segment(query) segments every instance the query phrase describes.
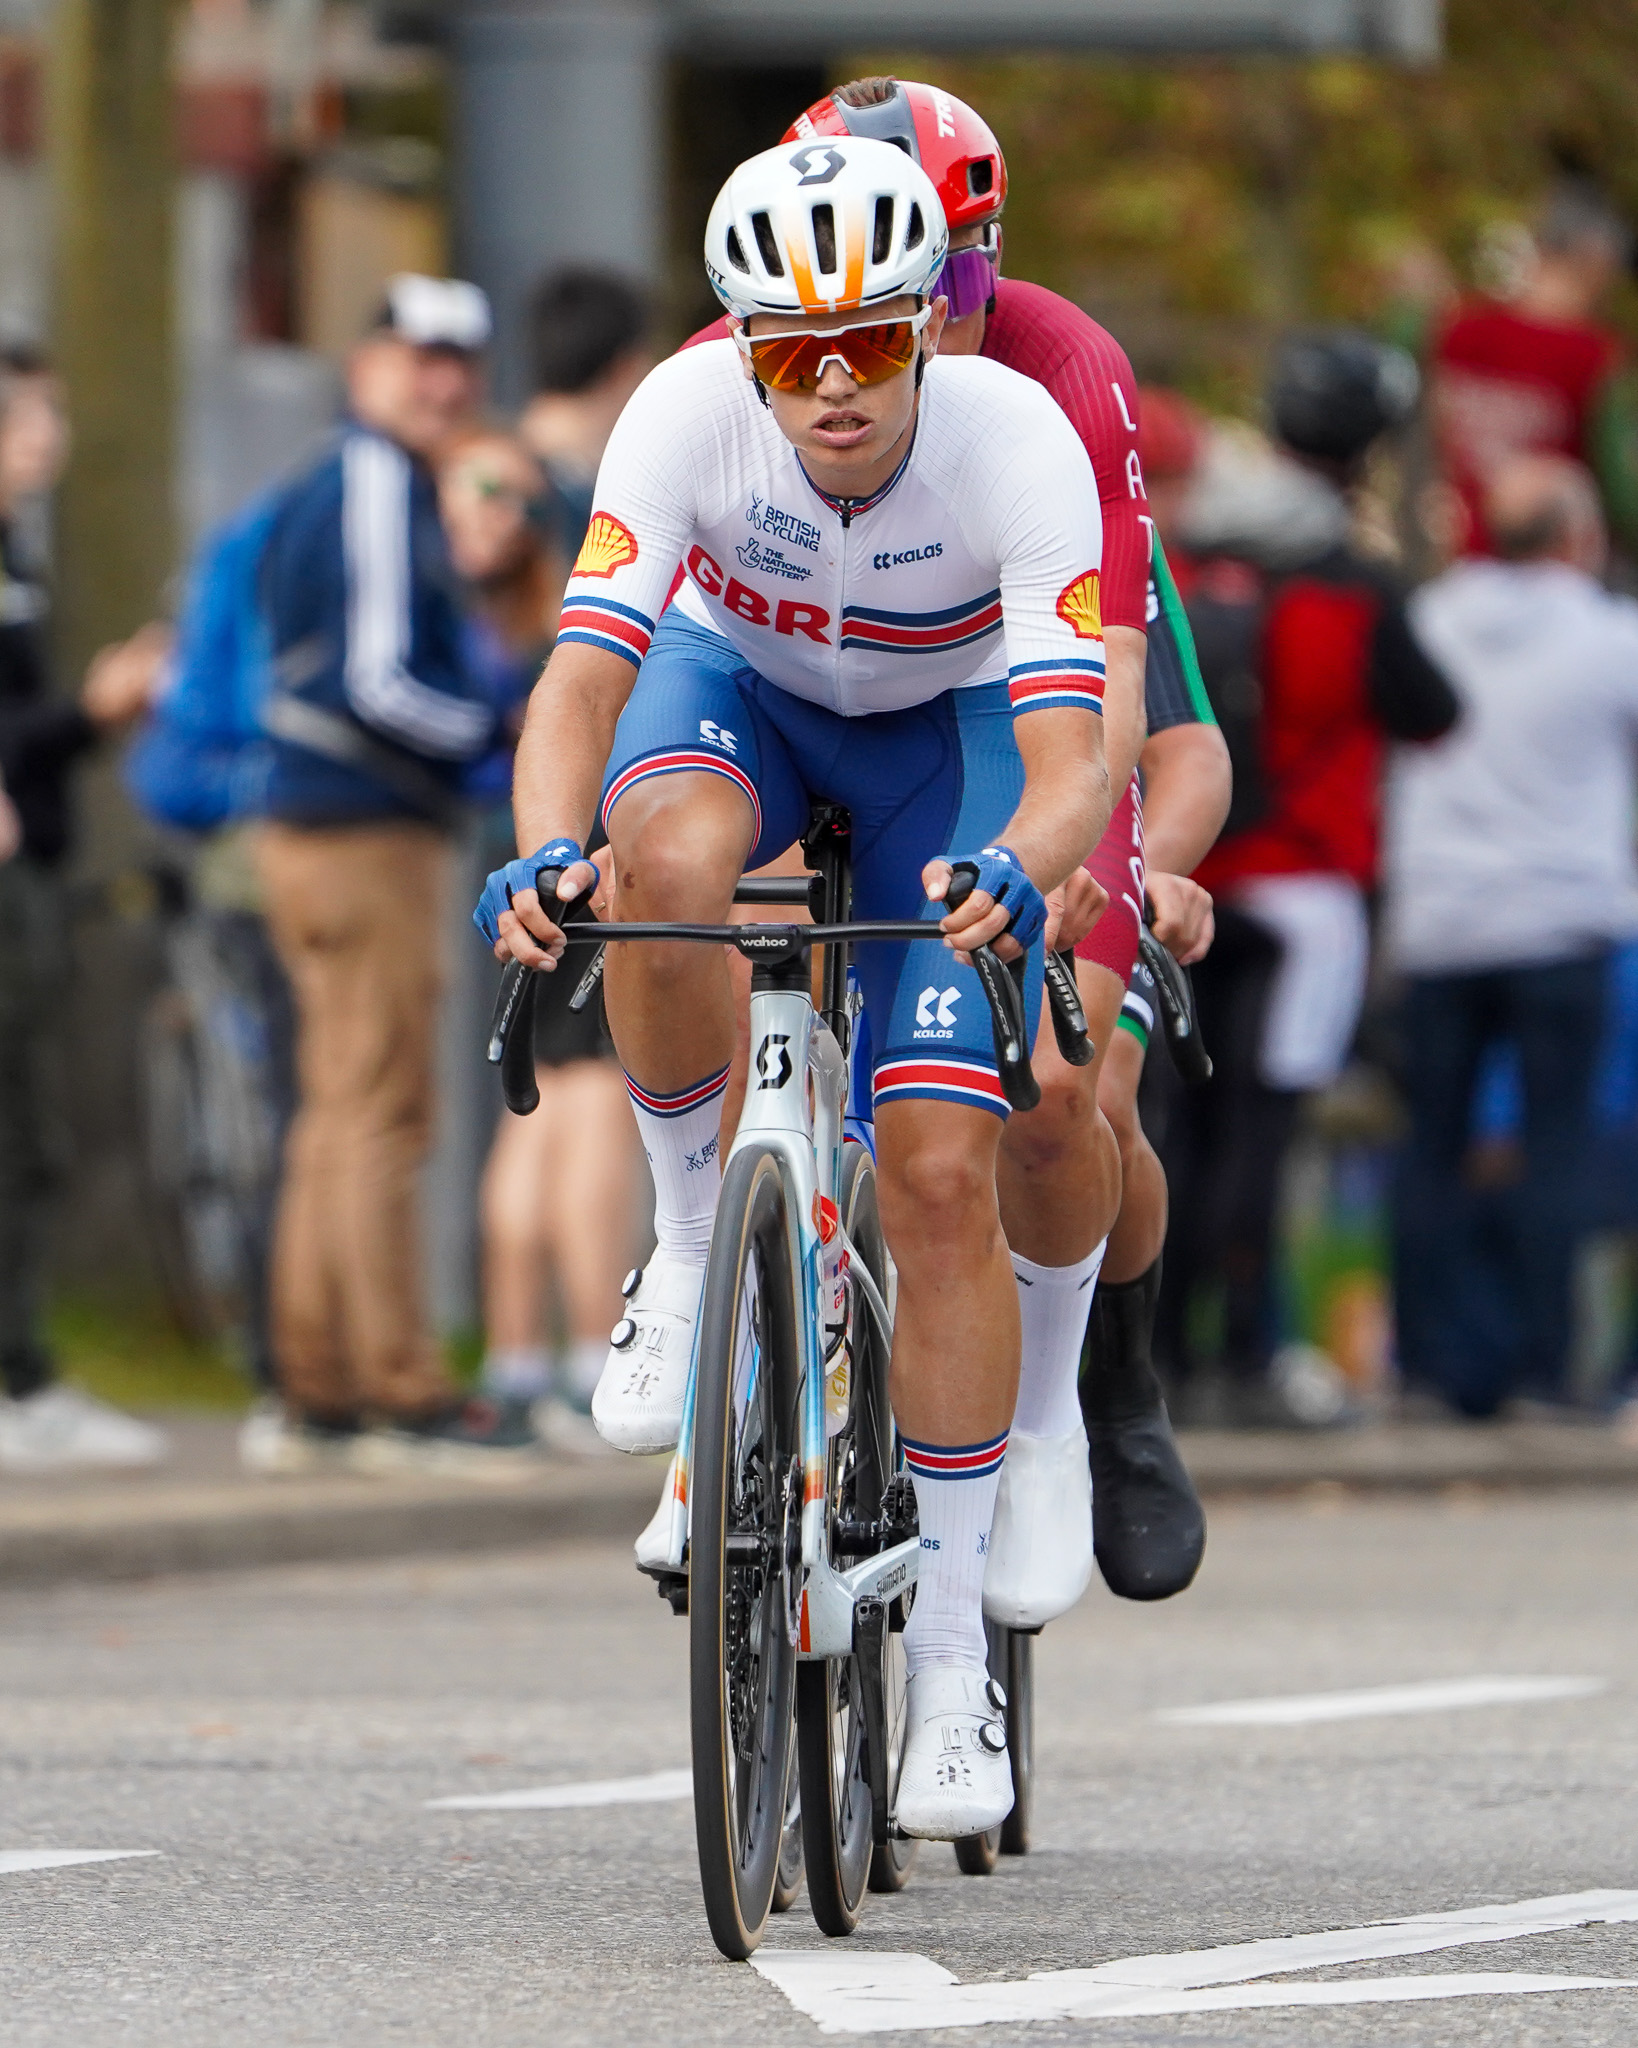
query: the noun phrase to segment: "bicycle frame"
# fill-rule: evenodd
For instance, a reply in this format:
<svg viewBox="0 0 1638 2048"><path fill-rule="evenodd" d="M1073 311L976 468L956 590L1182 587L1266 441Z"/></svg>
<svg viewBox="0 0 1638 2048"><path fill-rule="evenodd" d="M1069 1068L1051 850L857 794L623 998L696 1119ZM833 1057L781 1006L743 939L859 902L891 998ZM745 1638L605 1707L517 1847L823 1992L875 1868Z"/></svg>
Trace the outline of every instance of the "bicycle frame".
<svg viewBox="0 0 1638 2048"><path fill-rule="evenodd" d="M854 1604L862 1599L893 1600L915 1583L920 1541L912 1537L845 1570L833 1566L828 1554L826 1515L829 1447L825 1417L821 1292L824 1257L821 1217L837 1217L848 1067L837 1038L816 1012L807 987L753 987L750 1010L752 1055L745 1107L727 1161L752 1144L776 1154L784 1190L794 1298L800 1303L803 1494L801 1544L804 1581L799 1608L798 1651L802 1657L827 1658L852 1653ZM697 1357L691 1363L671 1487L670 1566L682 1572L688 1533L688 1460L693 1426Z"/></svg>

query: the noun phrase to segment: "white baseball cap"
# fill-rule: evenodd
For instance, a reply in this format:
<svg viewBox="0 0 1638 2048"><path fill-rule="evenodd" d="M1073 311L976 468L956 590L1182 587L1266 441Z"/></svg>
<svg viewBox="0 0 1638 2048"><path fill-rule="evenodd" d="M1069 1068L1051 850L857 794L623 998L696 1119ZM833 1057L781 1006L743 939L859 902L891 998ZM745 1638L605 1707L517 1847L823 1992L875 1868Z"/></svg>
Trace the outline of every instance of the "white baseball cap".
<svg viewBox="0 0 1638 2048"><path fill-rule="evenodd" d="M492 336L493 324L489 298L478 286L460 279L442 279L415 273L399 273L388 280L385 300L373 331L391 333L415 345L474 353L486 347Z"/></svg>

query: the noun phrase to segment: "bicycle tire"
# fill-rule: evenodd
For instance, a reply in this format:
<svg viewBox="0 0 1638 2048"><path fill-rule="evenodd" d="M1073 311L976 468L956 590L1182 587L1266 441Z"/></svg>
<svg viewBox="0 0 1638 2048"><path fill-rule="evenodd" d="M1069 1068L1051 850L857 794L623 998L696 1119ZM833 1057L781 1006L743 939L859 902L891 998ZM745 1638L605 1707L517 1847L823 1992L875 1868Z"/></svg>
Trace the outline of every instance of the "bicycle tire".
<svg viewBox="0 0 1638 2048"><path fill-rule="evenodd" d="M797 1421L798 1365L796 1302L785 1195L778 1156L771 1148L749 1148L731 1160L719 1201L701 1308L692 1462L689 1623L692 1775L701 1883L711 1935L722 1954L742 1961L758 1946L771 1906L785 1830L796 1668L794 1595L800 1592L801 1467Z"/></svg>
<svg viewBox="0 0 1638 2048"><path fill-rule="evenodd" d="M970 1876L986 1876L994 1872L999 1858L1001 1829L997 1827L976 1834L956 1839L952 1844L957 1864L962 1874Z"/></svg>
<svg viewBox="0 0 1638 2048"><path fill-rule="evenodd" d="M1007 1635L1007 1661L1003 1682L1007 1695L1006 1723L1014 1789L1014 1804L1000 1828L1000 1847L1002 1855L1021 1856L1029 1852L1032 1799L1034 1712L1033 1654L1035 1634L1009 1629Z"/></svg>
<svg viewBox="0 0 1638 2048"><path fill-rule="evenodd" d="M800 1894L805 1876L804 1853L800 1812L800 1792L793 1749L788 1772L785 1816L775 1882L770 1904L770 1912L778 1914L790 1911Z"/></svg>
<svg viewBox="0 0 1638 2048"><path fill-rule="evenodd" d="M858 1924L873 1856L873 1813L866 1746L870 1740L856 1655L799 1663L796 1724L802 1795L804 1850L810 1904L819 1929L832 1937L850 1934ZM847 1423L829 1445L830 1517L876 1518L894 1464L893 1425L887 1390L888 1354L860 1289L849 1288L847 1340L851 1366ZM866 1147L850 1142L844 1149L839 1208L850 1240L885 1297L887 1282L886 1252L879 1219L873 1162Z"/></svg>

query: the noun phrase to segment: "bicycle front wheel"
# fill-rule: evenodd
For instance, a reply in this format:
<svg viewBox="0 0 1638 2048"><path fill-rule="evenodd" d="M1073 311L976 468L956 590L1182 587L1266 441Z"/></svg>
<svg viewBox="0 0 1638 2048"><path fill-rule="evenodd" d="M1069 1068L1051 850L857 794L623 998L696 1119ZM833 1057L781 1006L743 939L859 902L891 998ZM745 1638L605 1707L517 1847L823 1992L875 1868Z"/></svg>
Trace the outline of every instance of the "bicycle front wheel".
<svg viewBox="0 0 1638 2048"><path fill-rule="evenodd" d="M778 1878L791 1758L802 1493L798 1420L799 1352L790 1232L777 1154L752 1148L731 1160L720 1197L701 1311L693 1441L689 1596L691 1727L695 1819L702 1887L712 1937L725 1956L743 1960L761 1940Z"/></svg>
<svg viewBox="0 0 1638 2048"><path fill-rule="evenodd" d="M1032 1800L1034 1712L1033 1649L1036 1635L1016 1630L1006 1630L1006 1666L1002 1681L1007 1695L1006 1719L1015 1802L1000 1829L1000 1849L1004 1855L1021 1856L1029 1850Z"/></svg>

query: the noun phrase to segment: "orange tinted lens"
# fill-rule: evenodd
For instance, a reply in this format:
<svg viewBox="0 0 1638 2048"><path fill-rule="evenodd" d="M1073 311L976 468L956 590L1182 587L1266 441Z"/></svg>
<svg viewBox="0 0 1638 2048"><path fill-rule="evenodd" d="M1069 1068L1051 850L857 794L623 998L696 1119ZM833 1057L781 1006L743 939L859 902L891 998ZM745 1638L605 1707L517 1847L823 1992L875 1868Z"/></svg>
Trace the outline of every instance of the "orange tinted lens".
<svg viewBox="0 0 1638 2048"><path fill-rule="evenodd" d="M814 390L826 359L839 355L855 382L864 387L887 379L905 370L914 358L917 337L910 321L902 320L846 329L827 335L799 334L752 339L749 346L753 367L764 382L782 391Z"/></svg>

